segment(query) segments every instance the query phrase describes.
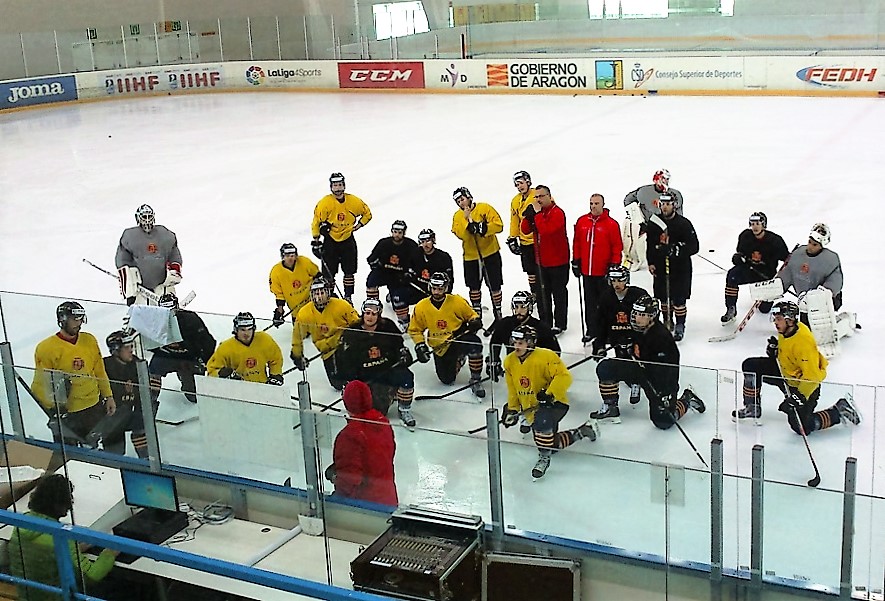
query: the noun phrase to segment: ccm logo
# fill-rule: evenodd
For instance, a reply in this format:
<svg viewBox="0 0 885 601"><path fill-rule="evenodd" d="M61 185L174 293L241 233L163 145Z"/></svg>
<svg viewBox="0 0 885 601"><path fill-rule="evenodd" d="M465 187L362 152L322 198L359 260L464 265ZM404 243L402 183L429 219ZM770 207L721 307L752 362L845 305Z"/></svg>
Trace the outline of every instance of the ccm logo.
<svg viewBox="0 0 885 601"><path fill-rule="evenodd" d="M338 63L340 88L424 88L424 74L423 63L417 62L398 62L394 63Z"/></svg>

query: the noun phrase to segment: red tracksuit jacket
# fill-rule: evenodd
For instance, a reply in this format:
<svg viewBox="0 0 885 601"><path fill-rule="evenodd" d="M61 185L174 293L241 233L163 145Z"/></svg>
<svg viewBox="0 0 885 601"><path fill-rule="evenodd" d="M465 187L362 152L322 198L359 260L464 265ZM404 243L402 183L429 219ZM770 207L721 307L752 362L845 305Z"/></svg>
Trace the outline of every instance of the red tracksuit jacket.
<svg viewBox="0 0 885 601"><path fill-rule="evenodd" d="M568 264L569 260L569 245L566 228L564 211L554 202L535 215L535 230L526 218L521 221L520 228L524 234L535 233L535 243L538 247L541 267L556 267Z"/></svg>
<svg viewBox="0 0 885 601"><path fill-rule="evenodd" d="M590 276L606 276L608 268L611 264L621 264L623 247L619 224L609 214L609 209L605 208L602 214L597 217L587 214L580 217L576 222L572 258L580 260L582 274Z"/></svg>

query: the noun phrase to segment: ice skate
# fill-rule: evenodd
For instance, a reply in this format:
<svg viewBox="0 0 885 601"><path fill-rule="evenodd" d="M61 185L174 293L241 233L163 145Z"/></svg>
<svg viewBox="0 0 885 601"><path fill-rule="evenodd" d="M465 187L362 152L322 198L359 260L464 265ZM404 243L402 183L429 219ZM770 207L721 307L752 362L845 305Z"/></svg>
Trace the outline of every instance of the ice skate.
<svg viewBox="0 0 885 601"><path fill-rule="evenodd" d="M532 476L534 480L538 480L544 476L550 464L551 459L549 455L541 455L532 470Z"/></svg>
<svg viewBox="0 0 885 601"><path fill-rule="evenodd" d="M743 420L752 419L756 425L760 425L759 418L761 418L761 406L756 404L747 404L744 408L736 410L732 412L732 421L736 422Z"/></svg>
<svg viewBox="0 0 885 601"><path fill-rule="evenodd" d="M519 426L519 430L521 434L527 434L531 432L532 428L531 424L529 423L523 414L520 418Z"/></svg>
<svg viewBox="0 0 885 601"><path fill-rule="evenodd" d="M470 383L471 391L477 398L485 398L486 393L482 384L480 376L471 376L469 383Z"/></svg>
<svg viewBox="0 0 885 601"><path fill-rule="evenodd" d="M631 385L630 396L629 401L631 405L635 405L639 403L641 399L641 387L637 384Z"/></svg>
<svg viewBox="0 0 885 601"><path fill-rule="evenodd" d="M398 406L398 410L399 416L401 420L406 427L411 430L415 428L416 422L411 412L411 407L400 404Z"/></svg>
<svg viewBox="0 0 885 601"><path fill-rule="evenodd" d="M598 421L594 419L590 419L581 426L578 429L583 438L587 439L591 442L596 441L600 435L600 431Z"/></svg>
<svg viewBox="0 0 885 601"><path fill-rule="evenodd" d="M736 306L728 306L724 315L720 319L723 326L726 326L734 322L736 318Z"/></svg>
<svg viewBox="0 0 885 601"><path fill-rule="evenodd" d="M684 339L685 331L685 323L676 323L673 330L673 335L674 341L678 342Z"/></svg>
<svg viewBox="0 0 885 601"><path fill-rule="evenodd" d="M850 394L847 394L844 398L840 398L835 404L834 406L839 413L841 420L848 422L854 425L859 425L861 421L861 415L853 404L853 400Z"/></svg>
<svg viewBox="0 0 885 601"><path fill-rule="evenodd" d="M693 409L699 413L704 413L706 409L704 402L695 394L693 390L689 387L684 390L680 400L686 403Z"/></svg>
<svg viewBox="0 0 885 601"><path fill-rule="evenodd" d="M615 424L621 423L619 408L615 405L611 404L604 404L601 409L590 413L589 417L596 420L609 422Z"/></svg>

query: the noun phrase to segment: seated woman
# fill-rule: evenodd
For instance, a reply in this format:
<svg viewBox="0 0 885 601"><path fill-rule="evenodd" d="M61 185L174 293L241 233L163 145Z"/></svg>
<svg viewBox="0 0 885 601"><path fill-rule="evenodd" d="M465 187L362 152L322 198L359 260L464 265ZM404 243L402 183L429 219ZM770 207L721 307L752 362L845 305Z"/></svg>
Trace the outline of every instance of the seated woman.
<svg viewBox="0 0 885 601"><path fill-rule="evenodd" d="M60 582L54 550L54 541L50 534L15 527L9 543L10 573L15 576L54 586L60 586ZM73 486L63 474L52 474L41 479L31 494L28 504L29 516L58 521L72 509L73 499ZM69 548L77 582L81 591L104 598L112 597L106 585L98 586L99 581L106 577L113 567L118 551L105 548L94 561L78 551L75 541L69 541ZM57 594L18 585L19 600L34 601L47 601L59 599Z"/></svg>

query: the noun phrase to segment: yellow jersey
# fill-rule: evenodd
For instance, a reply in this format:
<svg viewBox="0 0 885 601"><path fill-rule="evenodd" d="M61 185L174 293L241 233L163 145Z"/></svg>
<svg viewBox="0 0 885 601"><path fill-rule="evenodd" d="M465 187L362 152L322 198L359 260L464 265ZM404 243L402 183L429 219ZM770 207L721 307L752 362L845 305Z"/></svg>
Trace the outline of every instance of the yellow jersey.
<svg viewBox="0 0 885 601"><path fill-rule="evenodd" d="M477 247L484 258L499 251L500 247L495 234L503 232L503 222L499 214L491 205L484 203L476 203L471 211L470 222L479 222L486 221L488 225L488 232L483 236L473 235L467 231L468 222L463 211L459 209L454 215L451 231L462 240L462 245L464 260L478 260Z"/></svg>
<svg viewBox="0 0 885 601"><path fill-rule="evenodd" d="M226 367L233 369L246 381L261 383L267 383L267 375L278 375L282 373L282 353L279 346L270 335L264 332L256 331L251 343L247 345L239 341L235 336L221 343L207 362L207 375L217 377L220 369Z"/></svg>
<svg viewBox="0 0 885 601"><path fill-rule="evenodd" d="M542 348L535 348L521 360L513 351L505 357L503 364L508 391L508 407L514 411L522 411L528 422L533 423L536 410L539 404L536 394L544 389L559 402L568 404L567 392L572 382L572 376L562 359L553 351Z"/></svg>
<svg viewBox="0 0 885 601"><path fill-rule="evenodd" d="M301 308L296 317L296 325L293 329L292 352L296 357L303 357L303 340L309 335L312 339L315 347L322 354L322 358L326 359L333 355L336 350L343 331L359 322L360 317L350 303L338 298L331 298L323 311L318 310L314 303L310 303Z"/></svg>
<svg viewBox="0 0 885 601"><path fill-rule="evenodd" d="M511 201L510 209L509 238L518 237L521 245L531 245L535 241L532 233L527 234L522 232L520 226L526 207L534 201L535 188L530 188L524 200L521 193L517 193Z"/></svg>
<svg viewBox="0 0 885 601"><path fill-rule="evenodd" d="M803 323L799 322L797 332L790 337L778 336L778 360L783 375L790 386L796 388L807 398L814 392L825 378L828 361L819 351L815 340L809 328Z"/></svg>
<svg viewBox="0 0 885 601"><path fill-rule="evenodd" d="M479 317L477 313L464 298L456 294L447 294L442 304L437 308L429 297L421 300L415 305L408 329L408 333L415 344L425 341L425 330L427 333L427 343L436 355L441 356L445 354L449 346L452 335L463 323Z"/></svg>
<svg viewBox="0 0 885 601"><path fill-rule="evenodd" d="M66 408L67 412L77 412L91 407L98 403L100 398L113 397L98 342L92 334L81 331L74 341L66 340L58 334L48 337L37 345L35 352L35 362L36 368L31 388L38 401L44 408L51 410L53 406L51 387L51 375L48 370L63 372L65 379L69 382Z"/></svg>
<svg viewBox="0 0 885 601"><path fill-rule="evenodd" d="M297 315L297 311L309 301L310 283L319 272L317 265L308 257L299 255L292 269L288 269L280 262L274 265L269 274L269 288L277 300L284 300L292 312Z"/></svg>
<svg viewBox="0 0 885 601"><path fill-rule="evenodd" d="M320 224L325 221L331 224L331 237L336 241L340 242L348 238L352 235L358 216L360 220L360 227L367 225L372 220L372 215L367 205L359 198L351 194L345 193L344 200L340 202L331 194L326 195L318 201L315 208L311 231L314 238L320 235Z"/></svg>

